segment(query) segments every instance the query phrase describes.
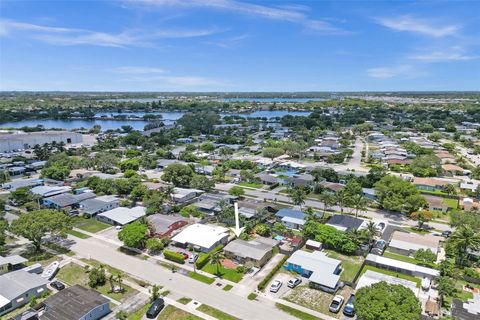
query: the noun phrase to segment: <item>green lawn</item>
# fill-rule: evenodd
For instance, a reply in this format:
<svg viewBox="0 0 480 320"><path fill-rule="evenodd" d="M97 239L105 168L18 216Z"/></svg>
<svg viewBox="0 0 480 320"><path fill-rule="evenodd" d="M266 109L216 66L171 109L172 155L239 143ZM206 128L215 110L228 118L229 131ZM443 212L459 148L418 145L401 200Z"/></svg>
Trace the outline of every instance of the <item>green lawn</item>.
<svg viewBox="0 0 480 320"><path fill-rule="evenodd" d="M176 301L185 305L192 301L192 299L191 298L183 297L179 299Z"/></svg>
<svg viewBox="0 0 480 320"><path fill-rule="evenodd" d="M329 257L340 260L342 261L341 265L343 270L340 276L341 280L345 281L354 282L355 276L359 273L363 263L364 259L362 256L351 256L343 255L334 251L330 250L325 250L328 254Z"/></svg>
<svg viewBox="0 0 480 320"><path fill-rule="evenodd" d="M187 312L177 308L171 305L167 305L161 312L157 319L158 320L200 320L203 319L199 317Z"/></svg>
<svg viewBox="0 0 480 320"><path fill-rule="evenodd" d="M259 183L247 182L241 182L237 184L240 186L252 188L258 189L263 187L264 185Z"/></svg>
<svg viewBox="0 0 480 320"><path fill-rule="evenodd" d="M444 203L454 210L456 210L458 207L458 201L456 199L445 198L443 199L443 203Z"/></svg>
<svg viewBox="0 0 480 320"><path fill-rule="evenodd" d="M83 286L88 287L88 274L86 273L84 268L77 264L71 263L61 268L57 274L57 278L69 285L73 285L78 284ZM137 293L137 291L128 286L124 284L121 286L124 288L124 292L120 293L116 293L110 292L110 286L107 279L105 284L94 289L101 293L113 299L118 301L122 301L133 295Z"/></svg>
<svg viewBox="0 0 480 320"><path fill-rule="evenodd" d="M419 278L412 276L394 272L389 270L383 269L368 265L365 265L362 270L361 273L362 274L369 270L380 273L403 279L414 282L418 288L421 284L421 280Z"/></svg>
<svg viewBox="0 0 480 320"><path fill-rule="evenodd" d="M78 217L74 219L74 227L78 228L91 233L96 233L105 229L111 227L111 225L101 222L95 219L90 219L79 217Z"/></svg>
<svg viewBox="0 0 480 320"><path fill-rule="evenodd" d="M199 273L191 272L188 273L189 277L207 284L211 284L215 281L214 278L211 278L207 276L203 275Z"/></svg>
<svg viewBox="0 0 480 320"><path fill-rule="evenodd" d="M409 257L397 254L387 251L385 251L383 255L384 256L388 258L389 258L405 262L417 265L420 265L425 266L425 263L422 262L412 257Z"/></svg>
<svg viewBox="0 0 480 320"><path fill-rule="evenodd" d="M224 279L237 283L243 278L243 273L240 273L233 269L226 268L222 266L218 266L218 274L217 271L217 265L212 265L211 263L207 263L202 269L202 271L218 276L223 279Z"/></svg>
<svg viewBox="0 0 480 320"><path fill-rule="evenodd" d="M150 305L151 304L147 304L138 310L128 315L127 320L142 320L144 315L145 315Z"/></svg>
<svg viewBox="0 0 480 320"><path fill-rule="evenodd" d="M90 236L81 232L79 232L75 230L68 230L67 233L74 236L79 238L84 239L90 238Z"/></svg>
<svg viewBox="0 0 480 320"><path fill-rule="evenodd" d="M316 317L304 312L297 309L295 309L280 303L276 303L276 307L281 310L287 313L292 316L302 320L320 320L320 319Z"/></svg>
<svg viewBox="0 0 480 320"><path fill-rule="evenodd" d="M233 287L233 285L229 284L227 284L227 286L226 284L222 290L225 291L230 291Z"/></svg>
<svg viewBox="0 0 480 320"><path fill-rule="evenodd" d="M201 305L201 306L197 308L197 310L213 317L220 320L239 320L239 318L237 318L224 312L204 304Z"/></svg>

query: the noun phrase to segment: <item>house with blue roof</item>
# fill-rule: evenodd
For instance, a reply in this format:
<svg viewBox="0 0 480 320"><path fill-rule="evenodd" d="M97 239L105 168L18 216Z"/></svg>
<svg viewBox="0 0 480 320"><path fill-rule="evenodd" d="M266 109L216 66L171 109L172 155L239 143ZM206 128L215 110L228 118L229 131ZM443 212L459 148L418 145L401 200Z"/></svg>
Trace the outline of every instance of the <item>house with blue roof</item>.
<svg viewBox="0 0 480 320"><path fill-rule="evenodd" d="M305 213L299 210L295 210L286 208L282 209L281 209L275 214L278 221L283 223L286 227L292 229L301 230L306 222L306 217Z"/></svg>

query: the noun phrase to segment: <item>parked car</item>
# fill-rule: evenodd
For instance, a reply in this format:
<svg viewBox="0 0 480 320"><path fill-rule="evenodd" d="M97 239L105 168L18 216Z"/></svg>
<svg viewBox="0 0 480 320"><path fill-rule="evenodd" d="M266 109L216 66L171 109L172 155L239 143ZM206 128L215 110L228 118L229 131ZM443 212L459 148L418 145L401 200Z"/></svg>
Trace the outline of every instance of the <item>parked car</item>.
<svg viewBox="0 0 480 320"><path fill-rule="evenodd" d="M293 278L288 281L287 286L290 288L294 288L303 282L302 281L300 278Z"/></svg>
<svg viewBox="0 0 480 320"><path fill-rule="evenodd" d="M59 291L63 290L64 288L65 290L65 285L59 281L54 281L50 283L51 287Z"/></svg>
<svg viewBox="0 0 480 320"><path fill-rule="evenodd" d="M271 285L270 288L270 292L271 292L275 293L279 291L282 285L282 282L278 280L274 280Z"/></svg>
<svg viewBox="0 0 480 320"><path fill-rule="evenodd" d="M196 262L195 261L198 259L198 255L196 254L191 254L189 258L188 257L188 262L192 264Z"/></svg>
<svg viewBox="0 0 480 320"><path fill-rule="evenodd" d="M374 244L373 249L372 247L371 253L378 255L382 255L386 247L386 241L382 240L377 240Z"/></svg>
<svg viewBox="0 0 480 320"><path fill-rule="evenodd" d="M183 252L177 252L182 255L183 255L184 259L188 259L189 257L189 255L187 253Z"/></svg>
<svg viewBox="0 0 480 320"><path fill-rule="evenodd" d="M114 227L116 228L114 229L118 230L122 230L123 227L119 225L118 225Z"/></svg>
<svg viewBox="0 0 480 320"><path fill-rule="evenodd" d="M448 237L452 234L452 231L448 230L444 231L440 234L443 236L447 238Z"/></svg>
<svg viewBox="0 0 480 320"><path fill-rule="evenodd" d="M157 317L160 312L164 307L164 300L161 298L157 298L159 299L154 300L148 309L146 313L146 317L150 319L153 319Z"/></svg>
<svg viewBox="0 0 480 320"><path fill-rule="evenodd" d="M377 231L379 232L383 232L386 226L387 225L383 222L381 222L377 224L376 227Z"/></svg>
<svg viewBox="0 0 480 320"><path fill-rule="evenodd" d="M336 295L332 300L329 307L329 311L335 313L339 312L343 304L344 300L343 296L339 295Z"/></svg>
<svg viewBox="0 0 480 320"><path fill-rule="evenodd" d="M344 307L343 312L346 316L354 316L355 314L355 309L354 305L355 295L353 294L351 294Z"/></svg>

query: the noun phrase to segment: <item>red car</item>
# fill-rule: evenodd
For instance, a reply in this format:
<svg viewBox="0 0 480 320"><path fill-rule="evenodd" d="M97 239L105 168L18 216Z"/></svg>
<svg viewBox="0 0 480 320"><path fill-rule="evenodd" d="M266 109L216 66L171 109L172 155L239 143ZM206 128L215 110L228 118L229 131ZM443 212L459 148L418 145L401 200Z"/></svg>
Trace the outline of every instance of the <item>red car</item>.
<svg viewBox="0 0 480 320"><path fill-rule="evenodd" d="M188 259L189 255L187 253L183 252L177 252L182 255L183 255L184 259Z"/></svg>

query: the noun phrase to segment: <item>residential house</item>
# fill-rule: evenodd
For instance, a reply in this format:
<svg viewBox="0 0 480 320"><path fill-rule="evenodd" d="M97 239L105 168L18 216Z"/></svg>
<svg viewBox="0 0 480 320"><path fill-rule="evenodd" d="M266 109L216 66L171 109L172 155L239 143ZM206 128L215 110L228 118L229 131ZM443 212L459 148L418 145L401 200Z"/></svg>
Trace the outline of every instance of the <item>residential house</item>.
<svg viewBox="0 0 480 320"><path fill-rule="evenodd" d="M328 257L325 252L319 251L309 252L301 250L297 250L288 258L284 267L286 270L295 272L304 277L309 279L310 286L324 291L333 293L336 292L340 285L341 261Z"/></svg>
<svg viewBox="0 0 480 320"><path fill-rule="evenodd" d="M388 247L390 251L399 254L407 256L413 255L418 249L429 250L436 255L438 253L440 245L441 237L436 236L428 234L423 234L400 232L396 231L393 233Z"/></svg>
<svg viewBox="0 0 480 320"><path fill-rule="evenodd" d="M84 215L91 217L95 216L98 214L118 207L120 201L117 196L109 195L101 196L85 200L79 203L79 207Z"/></svg>
<svg viewBox="0 0 480 320"><path fill-rule="evenodd" d="M336 193L339 191L343 190L344 187L345 189L345 185L340 183L328 182L329 181L324 181L320 184L327 190L325 191L332 193Z"/></svg>
<svg viewBox="0 0 480 320"><path fill-rule="evenodd" d="M301 230L306 222L306 217L305 213L299 210L295 210L286 208L283 208L278 211L275 215L278 221L282 222L286 227L290 229Z"/></svg>
<svg viewBox="0 0 480 320"><path fill-rule="evenodd" d="M28 179L16 179L2 184L2 188L6 190L13 191L14 191L19 188L32 188L34 187L43 185L43 179L34 178L30 178Z"/></svg>
<svg viewBox="0 0 480 320"><path fill-rule="evenodd" d="M71 191L71 187L67 186L38 186L30 189L31 193L42 198L45 198L61 194L66 193Z"/></svg>
<svg viewBox="0 0 480 320"><path fill-rule="evenodd" d="M227 245L229 234L229 229L222 227L218 226L206 225L197 223L192 225L188 226L179 233L172 238L171 240L174 245L185 248L190 247L197 251L206 252L210 251L220 244Z"/></svg>
<svg viewBox="0 0 480 320"><path fill-rule="evenodd" d="M466 191L471 192L475 192L480 189L478 189L480 184L472 181L470 182L464 182L460 183L460 190L464 192Z"/></svg>
<svg viewBox="0 0 480 320"><path fill-rule="evenodd" d="M288 183L293 186L296 187L302 187L309 188L313 186L315 178L312 175L308 174L302 174L300 175L296 175L289 179L288 178Z"/></svg>
<svg viewBox="0 0 480 320"><path fill-rule="evenodd" d="M0 316L7 313L28 303L31 301L32 297L40 297L47 289L48 280L36 274L30 273L22 269L0 275Z"/></svg>
<svg viewBox="0 0 480 320"><path fill-rule="evenodd" d="M370 286L376 283L383 282L394 285L401 285L413 291L416 296L419 290L416 283L414 282L397 277L392 276L370 270L367 270L359 279L354 289L358 291L361 288Z"/></svg>
<svg viewBox="0 0 480 320"><path fill-rule="evenodd" d="M445 213L452 209L446 201L445 203L445 199L441 197L430 195L425 195L423 196L427 202L429 211L438 211L444 213Z"/></svg>
<svg viewBox="0 0 480 320"><path fill-rule="evenodd" d="M25 264L28 260L19 255L12 255L8 256L5 257L1 256L0 257L0 275L9 272L21 269L21 268L25 267Z"/></svg>
<svg viewBox="0 0 480 320"><path fill-rule="evenodd" d="M276 177L267 173L260 173L256 175L256 177L262 184L269 185L273 185L277 183L279 183L279 179Z"/></svg>
<svg viewBox="0 0 480 320"><path fill-rule="evenodd" d="M352 216L339 214L335 214L327 221L326 225L328 225L333 227L341 231L352 231L361 229L365 227L367 222L365 220L358 218Z"/></svg>
<svg viewBox="0 0 480 320"><path fill-rule="evenodd" d="M146 215L146 208L141 206L137 206L132 208L122 207L118 207L114 209L104 212L98 214L97 217L98 220L115 226L123 226L133 222Z"/></svg>
<svg viewBox="0 0 480 320"><path fill-rule="evenodd" d="M171 196L173 201L177 204L184 204L190 202L199 195L205 192L203 190L193 189L189 189L176 187L176 189L175 187Z"/></svg>
<svg viewBox="0 0 480 320"><path fill-rule="evenodd" d="M417 189L421 190L430 191L434 191L438 189L442 189L449 183L446 181L434 178L427 178L415 177L413 181L413 183L416 187Z"/></svg>
<svg viewBox="0 0 480 320"><path fill-rule="evenodd" d="M92 192L87 192L85 193L81 193L76 195L68 193L61 194L43 199L42 204L47 207L51 208L60 209L70 209L79 207L80 202L89 199L95 198L97 196Z"/></svg>
<svg viewBox="0 0 480 320"><path fill-rule="evenodd" d="M58 292L46 299L42 304L44 308L40 313L39 320L64 320L68 319L77 320L97 320L102 318L111 312L110 305L110 300L105 297L97 291L78 285L74 285Z"/></svg>
<svg viewBox="0 0 480 320"><path fill-rule="evenodd" d="M278 241L268 238L260 237L256 237L255 239L248 241L240 239L236 239L227 244L224 249L224 253L226 257L232 259L240 264L244 264L248 262L252 262L255 267L260 268L264 266L273 255L273 248L277 246L280 243Z"/></svg>
<svg viewBox="0 0 480 320"><path fill-rule="evenodd" d="M226 204L232 204L236 197L230 195L224 194L220 194L206 193L201 195L200 195L197 201L193 203L197 207L203 212L210 215L213 215L217 213L221 210L220 205L222 201Z"/></svg>
<svg viewBox="0 0 480 320"><path fill-rule="evenodd" d="M176 231L190 224L191 222L190 220L181 216L160 214L148 215L147 219L153 228L155 237L169 237Z"/></svg>
<svg viewBox="0 0 480 320"><path fill-rule="evenodd" d="M443 163L442 168L446 174L453 176L456 175L465 175L468 171L457 165L453 164L444 164Z"/></svg>
<svg viewBox="0 0 480 320"><path fill-rule="evenodd" d="M431 279L436 278L440 276L440 272L435 269L429 268L395 259L388 258L383 256L373 254L369 253L365 260L365 264L395 272L423 278L424 277Z"/></svg>

